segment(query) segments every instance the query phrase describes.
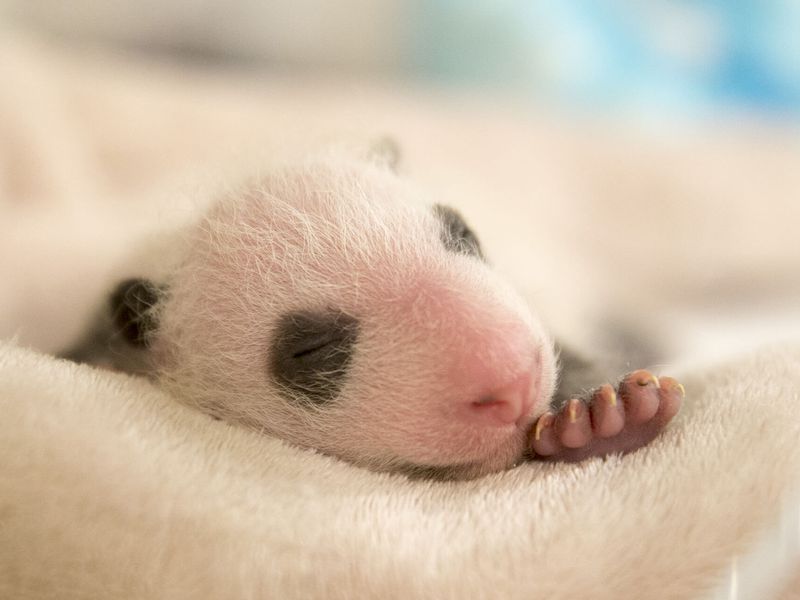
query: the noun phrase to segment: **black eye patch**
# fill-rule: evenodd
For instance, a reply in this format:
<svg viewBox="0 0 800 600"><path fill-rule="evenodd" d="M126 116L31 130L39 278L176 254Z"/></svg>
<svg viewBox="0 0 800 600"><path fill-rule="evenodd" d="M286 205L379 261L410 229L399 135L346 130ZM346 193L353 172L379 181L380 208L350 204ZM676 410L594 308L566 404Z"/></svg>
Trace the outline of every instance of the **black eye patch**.
<svg viewBox="0 0 800 600"><path fill-rule="evenodd" d="M348 373L359 331L359 323L356 318L338 311L318 312L295 312L284 315L279 321L269 352L269 372L289 398L295 399L299 395L314 405L322 405L331 401L338 395Z"/></svg>
<svg viewBox="0 0 800 600"><path fill-rule="evenodd" d="M115 330L131 345L137 347L147 347L150 334L157 329L157 323L152 310L165 292L165 288L158 286L146 279L130 279L120 283L110 297L110 307Z"/></svg>
<svg viewBox="0 0 800 600"><path fill-rule="evenodd" d="M433 206L433 214L441 223L440 238L445 248L449 251L475 257L484 261L484 256L476 234L470 229L462 217L457 211L444 205L437 204Z"/></svg>

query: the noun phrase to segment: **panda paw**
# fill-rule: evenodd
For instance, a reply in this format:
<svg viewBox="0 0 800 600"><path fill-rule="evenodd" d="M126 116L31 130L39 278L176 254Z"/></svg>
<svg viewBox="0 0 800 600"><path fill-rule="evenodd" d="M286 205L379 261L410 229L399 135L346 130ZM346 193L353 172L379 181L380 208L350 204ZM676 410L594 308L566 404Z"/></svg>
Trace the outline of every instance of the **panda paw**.
<svg viewBox="0 0 800 600"><path fill-rule="evenodd" d="M591 392L588 402L577 398L568 401L557 413L549 411L538 418L530 433L529 447L534 458L539 460L575 462L588 458L616 453L627 453L642 447L654 439L679 410L685 394L684 386L671 377L658 377L645 370L638 370L626 375L616 389L607 383Z"/></svg>

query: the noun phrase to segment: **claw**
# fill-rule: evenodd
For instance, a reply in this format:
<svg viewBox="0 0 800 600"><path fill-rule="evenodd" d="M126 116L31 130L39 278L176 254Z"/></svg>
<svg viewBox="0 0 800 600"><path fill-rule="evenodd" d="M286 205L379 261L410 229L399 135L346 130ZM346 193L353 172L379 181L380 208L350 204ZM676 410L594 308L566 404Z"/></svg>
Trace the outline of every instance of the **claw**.
<svg viewBox="0 0 800 600"><path fill-rule="evenodd" d="M548 412L541 416L538 420L535 427L534 432L534 438L537 442L541 439L541 433L544 428L551 426L554 419L554 415Z"/></svg>
<svg viewBox="0 0 800 600"><path fill-rule="evenodd" d="M655 388L660 388L660 383L658 378L647 370L642 370L635 372L636 377L634 378L638 386L644 387L651 383L652 383L657 387Z"/></svg>
<svg viewBox="0 0 800 600"><path fill-rule="evenodd" d="M665 389L669 392L676 392L680 394L681 398L686 398L686 392L684 386L679 382L673 378L669 377L663 377L662 380L662 389Z"/></svg>
<svg viewBox="0 0 800 600"><path fill-rule="evenodd" d="M617 395L613 387L608 384L602 385L602 392L605 398L608 405L612 407L616 407L618 402Z"/></svg>
<svg viewBox="0 0 800 600"><path fill-rule="evenodd" d="M580 402L578 399L573 399L569 401L568 411L570 423L574 423L577 421L578 411L579 406Z"/></svg>

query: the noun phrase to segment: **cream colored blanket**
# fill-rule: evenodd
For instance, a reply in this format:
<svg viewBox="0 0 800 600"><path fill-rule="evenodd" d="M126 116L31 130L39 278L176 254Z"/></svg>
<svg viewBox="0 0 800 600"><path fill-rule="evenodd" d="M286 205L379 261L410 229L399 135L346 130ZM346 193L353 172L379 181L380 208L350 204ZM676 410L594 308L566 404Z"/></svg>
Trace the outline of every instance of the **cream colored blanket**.
<svg viewBox="0 0 800 600"><path fill-rule="evenodd" d="M613 126L554 124L520 107L499 109L494 101L340 82L307 82L204 72L81 56L17 34L0 37L0 108L0 336L53 353L76 339L136 244L198 208L220 182L329 140L395 135L404 151L404 169L444 201L461 207L476 227L495 265L515 281L559 332L591 348L590 316L623 316L673 351L662 372L685 376L688 406L660 439L634 455L573 465L530 465L467 483L427 483L371 473L206 418L171 401L145 381L63 362L7 344L0 346L0 598L693 598L718 592L722 597L765 598L766 587L737 578L753 543L774 523L800 476L798 399L800 348L795 342L714 364L710 359L799 331L797 309L800 287L798 142L795 134L761 126L696 132L636 133ZM776 570L766 581L782 585Z"/></svg>
<svg viewBox="0 0 800 600"><path fill-rule="evenodd" d="M735 558L747 553L764 528L774 523L783 497L800 472L800 421L797 417L800 347L777 347L684 379L691 401L664 435L634 455L561 465L528 464L480 480L457 483L410 482L402 477L368 472L205 417L170 400L145 381L78 366L5 345L0 348L0 522L0 598L512 598L698 598L726 582Z"/></svg>

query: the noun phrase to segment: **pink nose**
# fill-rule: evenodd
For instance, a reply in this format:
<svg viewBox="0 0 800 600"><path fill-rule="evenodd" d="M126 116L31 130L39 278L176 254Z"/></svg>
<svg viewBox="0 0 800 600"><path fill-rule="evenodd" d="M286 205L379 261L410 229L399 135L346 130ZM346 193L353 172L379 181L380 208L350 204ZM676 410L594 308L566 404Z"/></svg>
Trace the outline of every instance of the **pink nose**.
<svg viewBox="0 0 800 600"><path fill-rule="evenodd" d="M531 410L531 373L525 373L510 384L489 392L477 400L469 402L464 408L465 419L477 425L490 426L503 426L523 422L528 416Z"/></svg>

